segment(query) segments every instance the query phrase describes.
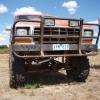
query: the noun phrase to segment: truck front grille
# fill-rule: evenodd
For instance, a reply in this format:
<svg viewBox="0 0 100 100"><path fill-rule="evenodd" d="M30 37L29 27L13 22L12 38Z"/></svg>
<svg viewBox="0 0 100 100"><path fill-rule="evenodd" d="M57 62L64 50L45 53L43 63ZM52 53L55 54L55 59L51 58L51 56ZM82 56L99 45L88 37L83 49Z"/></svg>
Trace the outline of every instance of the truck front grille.
<svg viewBox="0 0 100 100"><path fill-rule="evenodd" d="M65 34L65 37L45 37L43 38L43 42L44 44L48 44L57 43L55 44L62 43L75 43L73 44L78 43L78 40L80 39L76 38L67 38L67 36L79 36L80 32L80 29L78 28L72 28L66 27L68 28L63 27L65 28L61 27L56 27L58 28L52 27L44 27L44 31L43 35L57 35L64 36ZM38 27L37 26L34 30L34 35L40 35L40 28ZM34 40L35 43L39 43L39 38L37 37L35 37Z"/></svg>

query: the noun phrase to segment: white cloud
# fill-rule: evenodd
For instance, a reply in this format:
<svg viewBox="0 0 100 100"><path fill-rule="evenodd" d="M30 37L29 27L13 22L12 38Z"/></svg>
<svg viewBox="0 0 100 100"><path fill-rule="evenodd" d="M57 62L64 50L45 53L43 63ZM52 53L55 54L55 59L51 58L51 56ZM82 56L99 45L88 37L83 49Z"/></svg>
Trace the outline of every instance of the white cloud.
<svg viewBox="0 0 100 100"><path fill-rule="evenodd" d="M0 13L3 13L8 11L7 7L2 4L0 4Z"/></svg>
<svg viewBox="0 0 100 100"><path fill-rule="evenodd" d="M9 37L9 35L7 34L0 34L0 37L6 38L4 37Z"/></svg>
<svg viewBox="0 0 100 100"><path fill-rule="evenodd" d="M77 8L78 8L77 3L76 1L70 1L68 2L64 2L62 5L62 6L67 8L69 13L72 14L74 14L76 12ZM79 7L80 7L80 6L79 5Z"/></svg>
<svg viewBox="0 0 100 100"><path fill-rule="evenodd" d="M2 30L2 35L5 36L9 36L10 32L9 32L5 30L3 32Z"/></svg>
<svg viewBox="0 0 100 100"><path fill-rule="evenodd" d="M93 23L98 24L98 20L93 21L87 22L89 23Z"/></svg>
<svg viewBox="0 0 100 100"><path fill-rule="evenodd" d="M0 41L8 41L9 39L9 35L10 33L4 30L4 32L3 30L0 34Z"/></svg>
<svg viewBox="0 0 100 100"><path fill-rule="evenodd" d="M0 37L0 41L3 41L1 40L5 41L6 39L4 37Z"/></svg>
<svg viewBox="0 0 100 100"><path fill-rule="evenodd" d="M0 45L8 45L9 47L9 39L10 33L4 30L5 31L0 32Z"/></svg>
<svg viewBox="0 0 100 100"><path fill-rule="evenodd" d="M38 11L33 7L28 6L28 7L17 8L14 13L13 11L12 14L16 15L19 14L43 14L39 11Z"/></svg>
<svg viewBox="0 0 100 100"><path fill-rule="evenodd" d="M8 45L9 47L9 37L2 36L0 33L0 45Z"/></svg>

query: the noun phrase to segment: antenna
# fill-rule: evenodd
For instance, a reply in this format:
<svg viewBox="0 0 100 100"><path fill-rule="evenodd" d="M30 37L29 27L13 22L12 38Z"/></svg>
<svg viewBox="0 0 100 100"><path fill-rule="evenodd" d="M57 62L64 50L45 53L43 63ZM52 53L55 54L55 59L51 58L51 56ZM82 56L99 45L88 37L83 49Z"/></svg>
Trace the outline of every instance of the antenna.
<svg viewBox="0 0 100 100"><path fill-rule="evenodd" d="M64 14L62 10L62 16L64 19Z"/></svg>

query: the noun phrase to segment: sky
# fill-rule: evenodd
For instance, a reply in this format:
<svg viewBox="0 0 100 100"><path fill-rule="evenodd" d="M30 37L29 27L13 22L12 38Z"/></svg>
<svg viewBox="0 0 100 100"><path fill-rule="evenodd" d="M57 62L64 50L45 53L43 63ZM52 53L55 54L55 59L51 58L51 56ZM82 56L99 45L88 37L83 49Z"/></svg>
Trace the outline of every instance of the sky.
<svg viewBox="0 0 100 100"><path fill-rule="evenodd" d="M6 26L12 26L14 21L14 16L18 14L48 14L57 16L63 18L63 17L66 18L83 18L84 20L84 22L97 23L98 23L98 19L100 16L100 0L0 0L0 45L4 44L5 45L9 45L9 32L5 31ZM99 49L100 47L100 40L99 42Z"/></svg>

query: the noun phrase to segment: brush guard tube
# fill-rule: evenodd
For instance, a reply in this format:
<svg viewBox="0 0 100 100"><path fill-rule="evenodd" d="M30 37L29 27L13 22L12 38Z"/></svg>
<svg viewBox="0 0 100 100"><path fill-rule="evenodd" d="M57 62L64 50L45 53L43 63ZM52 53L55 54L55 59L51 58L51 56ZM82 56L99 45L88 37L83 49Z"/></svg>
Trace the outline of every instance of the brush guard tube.
<svg viewBox="0 0 100 100"><path fill-rule="evenodd" d="M29 20L19 20L14 23L13 27L12 36L13 34L12 47L13 45L12 51L14 52L15 56L23 58L28 58L43 57L58 57L73 56L89 56L98 54L98 43L100 32L100 25L98 24L94 24L84 23L84 25L91 25L98 26L99 28L98 36L88 37L83 37L82 34L83 23L83 19L76 19L62 18L50 18L41 16L40 15L41 19L40 21L36 20L35 21ZM66 38L78 38L79 40L77 46L77 48L78 54L62 54L56 55L58 54L52 55L44 55L44 49L45 51L43 41L43 37L54 37L54 35L46 35L42 34L44 33L44 21L45 17L47 19L52 19L67 20L71 20L78 21L80 22L80 26L77 28L80 29L80 34L77 36L66 36ZM40 35L30 35L30 36L28 35L23 37L38 37L40 38L40 42L38 50L39 48L40 52L40 55L31 55L31 56L29 55L25 56L21 56L16 53L16 51L18 51L16 48L15 50L16 46L14 43L15 39L15 37L22 37L20 36L16 36L15 33L15 25L19 22L35 22L40 23ZM96 43L95 45L91 45L89 49L88 45L86 46L85 46L81 43L82 39L83 38L96 38L97 40L96 39ZM96 53L86 54L82 54L82 50L84 49L84 51L87 47L90 51L91 49L91 48L96 51ZM27 52L28 51L30 51L32 50L28 48ZM56 37L63 37L62 35L60 36L60 35ZM20 43L19 46L21 46ZM25 45L22 46L25 47ZM18 50L20 51L20 49ZM34 45L33 46L34 48Z"/></svg>

